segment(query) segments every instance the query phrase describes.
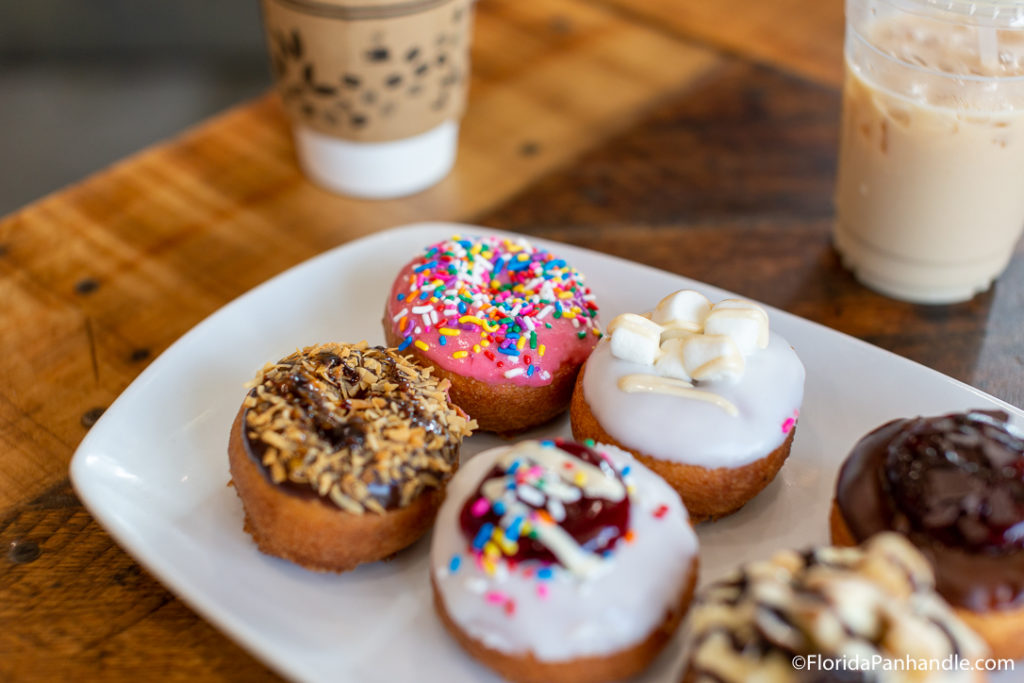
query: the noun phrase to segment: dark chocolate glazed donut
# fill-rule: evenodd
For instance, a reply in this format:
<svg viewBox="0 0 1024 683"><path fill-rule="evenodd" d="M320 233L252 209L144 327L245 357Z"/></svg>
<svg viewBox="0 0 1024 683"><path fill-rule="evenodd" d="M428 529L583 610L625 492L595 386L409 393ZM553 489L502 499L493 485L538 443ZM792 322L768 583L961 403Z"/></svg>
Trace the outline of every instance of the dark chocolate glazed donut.
<svg viewBox="0 0 1024 683"><path fill-rule="evenodd" d="M1009 427L1006 412L976 411L935 417L893 420L865 436L855 447L840 471L835 501L855 541L860 542L881 531L896 530L909 537L935 567L938 591L954 605L976 611L1016 608L1024 604L1024 438Z"/></svg>

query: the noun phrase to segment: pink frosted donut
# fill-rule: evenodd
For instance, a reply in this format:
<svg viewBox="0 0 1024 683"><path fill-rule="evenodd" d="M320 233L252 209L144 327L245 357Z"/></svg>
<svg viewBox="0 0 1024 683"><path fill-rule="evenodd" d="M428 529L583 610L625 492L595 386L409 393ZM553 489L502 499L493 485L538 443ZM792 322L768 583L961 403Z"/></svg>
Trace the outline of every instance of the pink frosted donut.
<svg viewBox="0 0 1024 683"><path fill-rule="evenodd" d="M428 247L400 271L387 301L383 324L388 343L436 368L439 374L452 380L452 400L477 420L482 430L517 431L546 421L566 409L577 372L601 335L597 321L597 307L583 276L562 259L519 238L456 236Z"/></svg>

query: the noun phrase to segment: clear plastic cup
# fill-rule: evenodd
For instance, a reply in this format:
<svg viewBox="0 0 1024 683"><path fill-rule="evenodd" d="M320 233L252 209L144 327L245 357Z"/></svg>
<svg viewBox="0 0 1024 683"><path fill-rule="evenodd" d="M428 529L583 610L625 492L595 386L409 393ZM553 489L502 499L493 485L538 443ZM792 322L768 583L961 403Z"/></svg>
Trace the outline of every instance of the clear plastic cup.
<svg viewBox="0 0 1024 683"><path fill-rule="evenodd" d="M987 289L1008 264L1024 226L1024 0L972 2L958 0L846 0L845 78L836 202L835 244L845 264L863 284L894 298L921 303L948 303L965 300Z"/></svg>

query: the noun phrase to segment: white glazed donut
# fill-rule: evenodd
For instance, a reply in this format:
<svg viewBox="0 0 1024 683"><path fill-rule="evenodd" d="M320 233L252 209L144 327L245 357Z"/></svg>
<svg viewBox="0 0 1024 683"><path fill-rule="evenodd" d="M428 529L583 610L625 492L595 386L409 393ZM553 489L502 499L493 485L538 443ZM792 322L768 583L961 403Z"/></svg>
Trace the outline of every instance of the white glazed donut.
<svg viewBox="0 0 1024 683"><path fill-rule="evenodd" d="M613 357L608 343L600 342L586 364L582 382L584 396L594 415L606 430L620 442L661 459L709 468L742 466L750 463L779 446L793 427L802 401L804 369L789 343L780 335L772 333L768 347L746 360L745 374L739 382L718 384L705 389L722 397L737 407L740 415L734 416L707 401L688 401L684 405L679 397L653 393L626 394L617 387L620 378L647 370L639 365Z"/></svg>
<svg viewBox="0 0 1024 683"><path fill-rule="evenodd" d="M451 481L434 530L431 552L431 573L438 610L446 626L469 652L512 680L604 680L627 676L644 668L670 636L688 604L696 574L697 540L678 495L661 479L622 450L602 445L593 447L623 478L600 471L548 442L527 442L483 452L462 466ZM589 552L564 531L573 521L571 506L568 521L555 522L563 512L562 503L592 506L592 499L611 501L620 495L628 502L628 524L616 528L628 530L605 553ZM478 532L470 539L460 523L460 515L502 513L495 526L503 530L514 525L516 516L528 518L538 504L551 513L546 523L538 521L538 548L555 548L556 562L512 556L485 547L484 538L504 543L514 534ZM579 669L595 662L598 673L591 679ZM527 543L529 526L518 540ZM612 661L624 656L628 663Z"/></svg>
<svg viewBox="0 0 1024 683"><path fill-rule="evenodd" d="M574 438L590 438L625 448L669 481L678 490L694 519L714 518L733 512L769 483L786 458L803 397L805 369L787 340L769 329L768 313L757 304L733 298L699 307L692 300L703 295L688 289L665 297L655 310L645 315L623 314L608 325L610 335L600 341L587 361L573 397L572 416ZM745 468L733 481L710 473ZM721 497L719 489L735 489L743 495ZM678 299L685 299L686 306L676 305Z"/></svg>

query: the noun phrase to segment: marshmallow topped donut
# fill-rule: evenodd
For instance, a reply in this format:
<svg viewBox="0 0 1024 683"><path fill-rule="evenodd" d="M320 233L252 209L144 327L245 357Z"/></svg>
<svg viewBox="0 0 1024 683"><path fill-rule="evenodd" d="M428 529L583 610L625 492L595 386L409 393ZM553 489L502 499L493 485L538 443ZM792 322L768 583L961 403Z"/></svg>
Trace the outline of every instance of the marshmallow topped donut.
<svg viewBox="0 0 1024 683"><path fill-rule="evenodd" d="M697 291L683 290L665 297L650 314L621 314L608 326L609 335L597 345L580 375L572 400L572 428L576 439L588 438L616 445L631 452L676 488L694 519L717 518L737 510L772 480L789 453L803 395L804 367L787 341L770 329L768 315L762 307L745 300L727 299L714 304Z"/></svg>
<svg viewBox="0 0 1024 683"><path fill-rule="evenodd" d="M645 668L672 635L688 605L696 578L697 541L679 497L662 480L620 449L599 445L591 447L560 441L528 441L483 452L465 463L451 482L435 526L431 551L431 575L436 607L443 624L467 652L508 679L518 681L593 681L622 679Z"/></svg>
<svg viewBox="0 0 1024 683"><path fill-rule="evenodd" d="M567 409L577 372L601 335L596 319L597 307L582 275L562 259L519 238L456 236L428 247L402 269L393 285L382 322L388 343L438 369L438 375L451 381L451 399L476 419L481 429L500 432L521 430L544 422Z"/></svg>

